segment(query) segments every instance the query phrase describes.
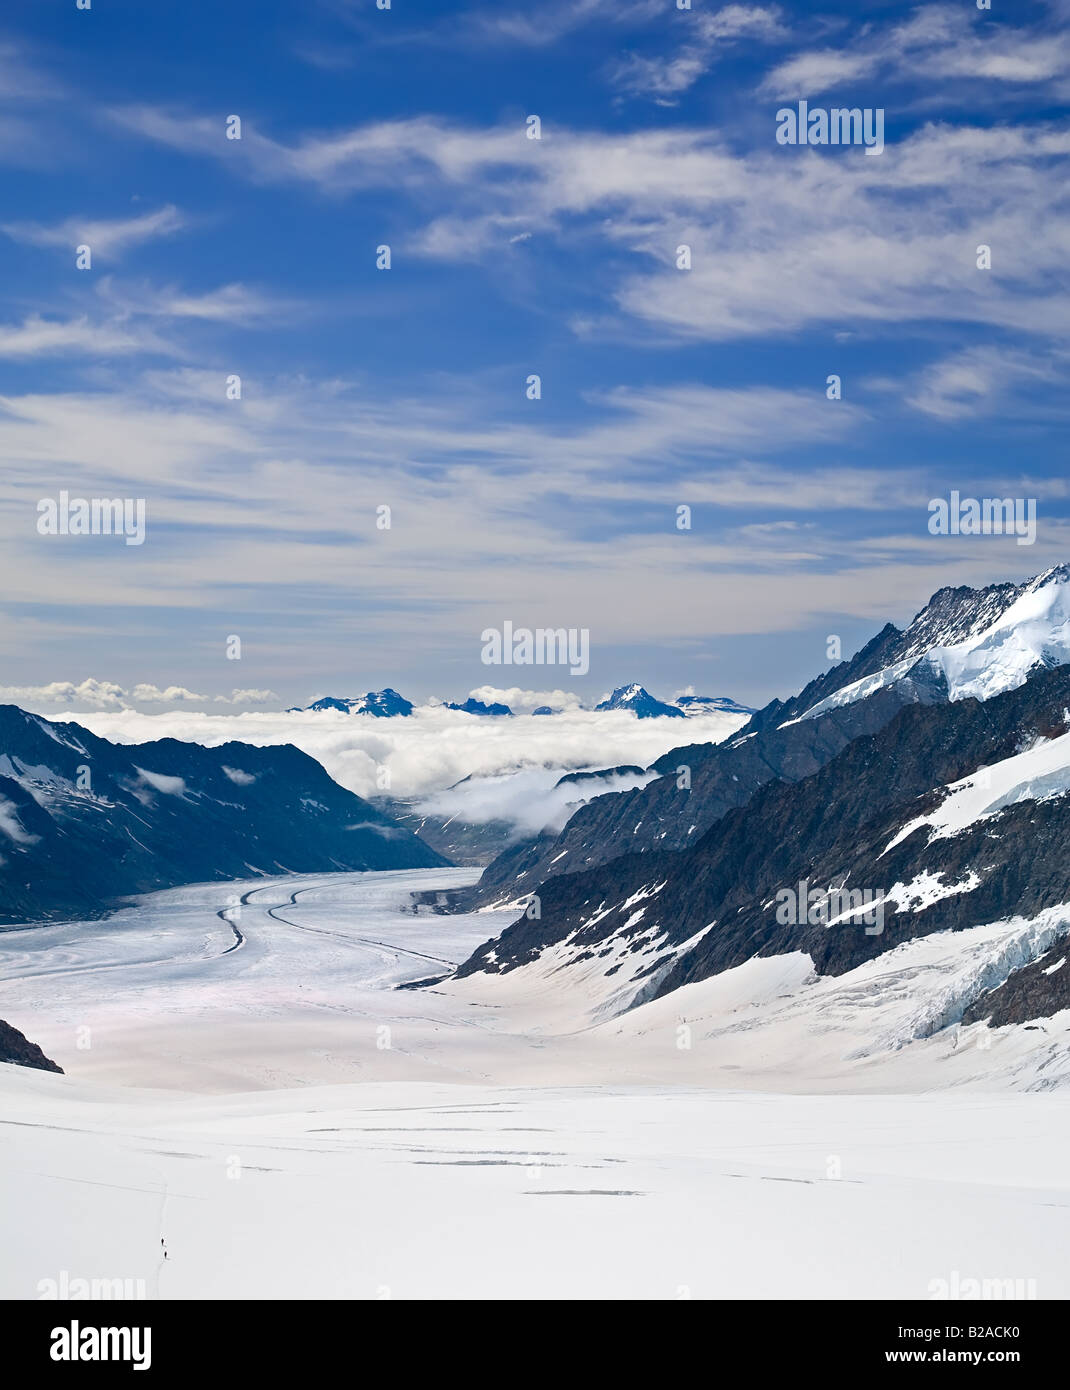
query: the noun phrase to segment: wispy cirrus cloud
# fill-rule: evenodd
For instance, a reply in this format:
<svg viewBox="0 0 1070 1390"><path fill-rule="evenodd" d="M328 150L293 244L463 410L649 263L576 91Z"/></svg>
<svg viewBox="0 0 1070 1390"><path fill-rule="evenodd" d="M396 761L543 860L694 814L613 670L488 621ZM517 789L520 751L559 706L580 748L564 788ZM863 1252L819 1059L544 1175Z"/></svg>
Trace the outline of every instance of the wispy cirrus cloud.
<svg viewBox="0 0 1070 1390"><path fill-rule="evenodd" d="M511 10L498 6L475 6L456 19L451 26L460 40L475 41L539 48L551 46L590 24L605 24L617 27L642 26L664 17L665 8L660 0L621 0L608 6L603 0L550 0L534 9L518 6Z"/></svg>
<svg viewBox="0 0 1070 1390"><path fill-rule="evenodd" d="M666 19L666 0L543 0L536 8L519 5L510 7L488 3L478 3L446 13L441 20L407 25L402 31L378 23L359 0L320 0L321 6L350 29L358 33L363 43L376 47L427 45L464 49L479 48L548 49L591 25L620 29L641 27ZM301 41L297 54L316 66L331 68L352 58L337 43Z"/></svg>
<svg viewBox="0 0 1070 1390"><path fill-rule="evenodd" d="M98 282L97 293L102 303L115 315L249 325L269 319L276 323L291 319L295 314L306 312L308 307L295 297L271 292L239 282L233 282L202 291L190 291L174 285L157 285L145 280L133 282L116 280L109 275Z"/></svg>
<svg viewBox="0 0 1070 1390"><path fill-rule="evenodd" d="M791 99L825 93L839 84L870 78L916 84L920 79L967 80L990 83L1035 85L1066 81L1070 56L1070 35L1056 13L1046 26L1021 29L1001 22L989 11L948 4L935 4L918 7L905 21L868 26L860 37L841 46L798 51L771 70L762 81L761 90L769 95Z"/></svg>
<svg viewBox="0 0 1070 1390"><path fill-rule="evenodd" d="M880 160L826 158L809 150L792 161L792 177L784 178L785 160L769 153L730 163L721 181L710 184L701 217L697 206L615 228L616 237L643 248L659 269L629 273L617 293L620 306L631 314L694 337L716 340L789 334L837 323L891 325L941 320L994 325L1028 334L1058 334L1070 311L1070 286L1066 278L1060 183L1053 173L1070 163L1070 135L1050 125L979 128L930 125L885 150ZM692 271L676 272L667 246L673 233L692 246ZM1000 274L987 276L976 264L980 244L999 249ZM739 179L745 169L749 192L740 202Z"/></svg>
<svg viewBox="0 0 1070 1390"><path fill-rule="evenodd" d="M94 321L86 316L62 319L33 314L16 324L0 324L0 359L17 360L74 355L96 359L137 353L170 354L173 349L156 334L143 327L120 321Z"/></svg>
<svg viewBox="0 0 1070 1390"><path fill-rule="evenodd" d="M284 147L251 131L240 166L252 180L304 182L339 196L356 189L392 187L420 213L433 196L439 211L408 233L408 250L433 260L480 261L506 252L529 235L604 245L632 257L603 274L602 293L616 311L676 336L720 341L790 333L835 322L900 324L938 319L990 324L1027 333L1056 331L1070 313L1070 287L1066 286L1060 174L1070 162L1070 135L1055 125L981 126L926 125L886 149L879 160L856 158L858 151L789 150L776 146L771 111L766 145L744 153L732 151L716 131L670 128L616 135L545 128L542 141L526 140L522 124L478 129L426 117L375 123L327 135L307 135ZM219 130L153 110L121 115L142 134L194 153L225 157ZM998 248L1000 274L984 278L975 265L980 242ZM683 274L674 265L679 243L691 246L691 269Z"/></svg>
<svg viewBox="0 0 1070 1390"><path fill-rule="evenodd" d="M305 134L289 141L268 136L251 117L244 121L241 141L227 141L222 120L143 104L107 109L107 121L128 133L188 154L226 161L228 167L254 181L264 183L305 183L329 194L342 194L364 188L417 187L431 173L456 185L493 166L504 167L534 158L522 124L512 129L469 129L423 115L391 121L378 121L338 131Z"/></svg>
<svg viewBox="0 0 1070 1390"><path fill-rule="evenodd" d="M361 688L389 682L404 651L463 675L479 668L480 632L502 620L591 628L593 651L634 643L695 644L695 635L783 630L832 609L868 614L886 605L894 540L876 549L866 539L899 526L918 535L895 582L922 602L930 587L982 577L993 555L954 553L923 533L932 482L915 465L874 469L821 459L865 437L866 412L818 392L680 387L592 395L583 422L523 425L497 415L490 393L459 392L441 380L434 396L389 397L356 384L258 381L240 405L224 402L218 373L154 372L119 389L13 397L0 401L0 450L9 461L0 486L0 579L13 611L87 615L125 610L159 615L123 662L173 663L177 643L191 669L184 688L199 692L222 661L226 633L246 634L255 685L293 684L295 652L315 652L309 682L330 689L331 661L349 668L356 650L376 668ZM147 541L135 554L103 537L68 542L36 536L33 517L44 477L83 495L133 495L147 498ZM1039 569L1066 539L1049 524L1033 555L1009 546L1006 563ZM71 580L93 545L92 584L83 595ZM694 531L676 529L680 503L693 509ZM375 524L383 503L393 510L388 532ZM595 677L601 685L620 681L603 666Z"/></svg>
<svg viewBox="0 0 1070 1390"><path fill-rule="evenodd" d="M455 694L485 681L477 634L500 620L591 626L599 688L643 676L631 654L656 644L669 681L694 681L738 634L744 666L788 687L787 659L759 634L895 615L940 585L1019 575L1062 557L1067 533L1053 504L1066 490L1048 453L1062 387L1057 352L1070 311L1063 190L1070 139L1053 119L1066 6L975 14L973 5L892 3L826 14L801 0L602 3L393 7L337 3L352 34L307 6L223 101L212 64L190 65L159 106L159 30L151 21L116 35L113 67L48 50L77 92L3 99L18 71L0 58L0 133L33 158L12 194L7 220L50 256L8 245L17 292L0 344L9 384L0 411L1 646L25 676L106 668L131 693L145 678L195 694L234 685L222 651L227 632L246 638L242 685L286 690L367 688L440 668ZM924 503L965 475L1041 499L1042 528L1034 552L928 537ZM879 160L852 149L786 149L775 144L775 107L825 85L852 105L888 104L888 145ZM54 544L34 531L35 500L64 486L83 494L146 497L148 542L127 551L98 536ZM215 238L152 226L113 237L111 255L137 260L136 276L95 258L93 275L56 275L60 262L93 234L79 214L111 215L117 186L146 198L124 212L181 204L188 227L220 226ZM217 26L194 8L183 20L184 43L213 52ZM331 48L317 75L293 64L301 39ZM526 373L543 373L544 400L523 399ZM242 140L226 139L226 110L242 111ZM381 240L395 250L391 274L374 268ZM527 111L542 111L542 140L526 138ZM843 375L844 399L825 399L827 374ZM228 373L241 372L244 398L227 401ZM693 530L676 530L677 506L693 508ZM978 244L992 247L993 270L977 270ZM374 525L380 504L394 509L388 533ZM65 181L45 182L59 158Z"/></svg>
<svg viewBox="0 0 1070 1390"><path fill-rule="evenodd" d="M118 356L179 357L191 349L180 341L177 330L184 324L223 325L249 328L268 321L275 325L290 323L309 312L310 306L293 297L272 294L237 282L198 292L146 282L119 282L107 275L92 285L91 311L73 315L32 313L17 322L0 323L0 358L12 361L63 357L91 362Z"/></svg>
<svg viewBox="0 0 1070 1390"><path fill-rule="evenodd" d="M940 359L915 375L908 385L907 405L935 419L949 422L999 413L1004 419L1023 414L1034 420L1040 415L1066 414L1062 404L1070 377L1070 364L1063 352L1043 356L1009 348L986 345L968 348ZM1045 388L1043 404L1036 399L1035 387Z"/></svg>
<svg viewBox="0 0 1070 1390"><path fill-rule="evenodd" d="M67 88L55 75L48 72L39 62L36 55L27 44L8 39L0 41L0 103L12 103L24 107L28 104L51 102L69 94Z"/></svg>
<svg viewBox="0 0 1070 1390"><path fill-rule="evenodd" d="M166 205L155 211L130 218L100 219L72 216L57 224L26 222L4 223L0 228L12 240L33 246L69 250L72 256L77 245L88 245L95 256L113 260L128 249L157 238L171 236L188 224L183 214L174 205Z"/></svg>
<svg viewBox="0 0 1070 1390"><path fill-rule="evenodd" d="M686 11L685 37L670 53L653 55L630 52L609 66L608 75L612 84L629 94L647 96L663 104L671 103L687 90L736 44L745 41L772 43L787 40L788 32L780 6L729 4L714 12Z"/></svg>

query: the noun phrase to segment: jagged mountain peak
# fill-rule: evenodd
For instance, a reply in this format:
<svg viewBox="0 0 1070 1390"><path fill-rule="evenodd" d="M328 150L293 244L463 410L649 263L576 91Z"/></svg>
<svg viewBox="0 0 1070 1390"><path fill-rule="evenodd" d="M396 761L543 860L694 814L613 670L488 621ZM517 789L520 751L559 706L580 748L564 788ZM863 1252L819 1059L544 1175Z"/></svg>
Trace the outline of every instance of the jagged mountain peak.
<svg viewBox="0 0 1070 1390"><path fill-rule="evenodd" d="M1070 663L1070 566L1062 563L1020 584L1003 583L976 590L963 587L940 589L902 635L885 653L882 668L844 685L804 709L796 717L810 719L866 697L881 689L896 688L923 702L972 698L987 699L1021 685L1034 670Z"/></svg>
<svg viewBox="0 0 1070 1390"><path fill-rule="evenodd" d="M1070 564L1063 562L1023 582L1002 582L976 589L965 586L947 586L936 591L925 606L917 613L903 634L898 655L902 658L925 652L936 646L953 646L989 630L1027 594L1070 583Z"/></svg>
<svg viewBox="0 0 1070 1390"><path fill-rule="evenodd" d="M306 707L297 706L291 707L285 712L315 712L332 711L349 714L365 714L381 718L410 716L413 710L413 704L391 687L386 687L378 691L370 691L359 697L321 697Z"/></svg>
<svg viewBox="0 0 1070 1390"><path fill-rule="evenodd" d="M903 632L899 645L899 659L921 654L936 646L952 646L986 629L1004 613L1027 588L1027 583L1019 584L1007 582L976 589L965 586L946 586L936 591Z"/></svg>
<svg viewBox="0 0 1070 1390"><path fill-rule="evenodd" d="M685 717L681 709L656 699L637 682L617 688L605 699L595 706L596 711L615 710L628 710L640 718L665 717Z"/></svg>
<svg viewBox="0 0 1070 1390"><path fill-rule="evenodd" d="M984 967L966 971L953 998L941 989L931 1015L907 1021L907 1037L921 1036L958 1018L977 999L976 1016L1025 1021L1063 1008L1067 991L1049 982L1064 961L1065 945L1038 969L1029 964L1070 931L1070 875L1064 850L1070 816L1070 666L1041 671L990 701L907 705L875 732L850 739L823 766L802 779L769 778L681 853L645 848L538 883L539 916L523 916L473 954L457 974L500 973L525 968L580 982L595 1017L602 1018L763 957L805 953L819 976L841 975L924 936L976 928L1006 943ZM1010 991L993 989L1021 966L1028 970Z"/></svg>
<svg viewBox="0 0 1070 1390"><path fill-rule="evenodd" d="M514 900L533 883L603 864L634 851L683 851L735 807L743 806L770 777L791 783L812 775L854 739L875 734L905 705L940 705L972 695L985 699L1023 683L1034 672L1070 663L1070 565L1057 565L1025 583L939 590L916 618L909 636L889 622L853 657L823 672L791 700L774 700L720 744L704 737L673 748L651 766L660 776L643 787L611 797L596 798L576 812L562 830L533 838L522 853L514 847L487 866L480 884L458 896L458 904L468 907ZM933 640L971 634L964 642L903 655L924 631ZM689 786L681 791L681 767L688 770Z"/></svg>
<svg viewBox="0 0 1070 1390"><path fill-rule="evenodd" d="M504 717L513 715L513 710L506 704L496 702L486 703L471 696L462 703L446 702L445 708L456 711L484 717Z"/></svg>

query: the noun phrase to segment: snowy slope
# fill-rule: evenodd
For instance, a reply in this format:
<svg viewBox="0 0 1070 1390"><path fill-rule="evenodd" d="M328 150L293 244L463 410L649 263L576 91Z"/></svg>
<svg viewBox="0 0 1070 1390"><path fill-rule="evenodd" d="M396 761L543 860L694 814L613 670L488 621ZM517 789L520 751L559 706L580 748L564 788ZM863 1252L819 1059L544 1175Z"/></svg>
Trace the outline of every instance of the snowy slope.
<svg viewBox="0 0 1070 1390"><path fill-rule="evenodd" d="M673 703L690 717L713 711L726 712L748 716L756 712L753 707L746 706L729 697L713 697L685 694L676 698Z"/></svg>
<svg viewBox="0 0 1070 1390"><path fill-rule="evenodd" d="M416 880L446 887L471 871L311 876L160 892L107 921L0 933L0 1011L41 1039L68 1071L65 1077L0 1064L0 1298L38 1298L43 1278L140 1279L147 1298L933 1297L934 1282L953 1277L1031 1281L1025 1296L1067 1298L1070 1114L1059 1092L1070 1083L1070 1011L1030 1026L963 1025L966 1004L1066 930L1070 907L913 941L839 977L818 977L804 953L755 960L599 1022L607 981L587 963L555 971L549 959L502 977L475 977L417 990L396 987L449 967L487 927L487 920L415 916L399 907ZM653 891L631 904L635 914L658 899Z"/></svg>
<svg viewBox="0 0 1070 1390"><path fill-rule="evenodd" d="M18 1135L18 1162L7 1162L0 1197L0 1297L34 1299L41 1280L61 1276L143 1279L146 1298L502 1299L929 1298L950 1277L1023 1281L1019 1297L1070 1297L1067 1261L1070 1113L1047 1097L792 1097L617 1086L601 1091L431 1084L338 1086L214 1098L119 1090L0 1067L0 1136ZM89 1316L84 1303L62 1316Z"/></svg>
<svg viewBox="0 0 1070 1390"><path fill-rule="evenodd" d="M1070 1088L1070 1010L1027 1026L994 1029L961 1021L973 1002L1070 932L1070 901L1030 919L1015 918L910 941L840 976L818 976L805 953L759 958L673 992L599 1025L593 1032L624 1052L628 1043L644 1049L676 1037L682 1024L687 1027L687 1055L677 1065L682 1078L738 1077L748 1085L809 1085L817 1091L837 1086L868 1091L967 1086L988 1091L1022 1089L1039 1091Z"/></svg>
<svg viewBox="0 0 1070 1390"><path fill-rule="evenodd" d="M411 915L394 906L417 874L369 874L250 882L237 923L246 944L227 953L229 884L157 894L109 922L0 934L0 1005L58 1052L66 1077L0 1064L0 1298L38 1298L43 1278L140 1279L147 1298L933 1297L934 1282L953 1277L1033 1280L1025 1296L1068 1297L1070 1111L1055 1090L1067 1086L1070 1013L1034 1027L962 1026L964 1003L1063 928L1058 913L914 941L844 976L818 978L803 954L754 961L603 1022L584 1026L602 986L594 972L531 970L415 991L394 987L461 953L485 923ZM425 883L457 881L458 871L423 871Z"/></svg>
<svg viewBox="0 0 1070 1390"><path fill-rule="evenodd" d="M627 1010L653 983L642 972L686 955L696 940L674 945L642 922L658 899L657 883L631 903L635 937L608 942L595 953L570 940L509 974L444 978L495 922L495 914L415 916L402 907L415 883L445 887L474 876L470 869L292 877L155 893L106 921L43 926L0 935L0 1014L32 1038L76 1081L217 1093L340 1083L444 1081L505 1086L651 1084L792 1091L1033 1090L1070 1086L1070 1012L999 1028L961 1023L970 1005L1070 931L1070 902L1037 913L912 940L838 976L818 976L804 951L754 959ZM685 1047L677 1029L688 1024Z"/></svg>
<svg viewBox="0 0 1070 1390"><path fill-rule="evenodd" d="M516 973L546 976L563 995L592 987L586 1007L587 1022L739 967L752 958L804 953L821 976L841 976L917 938L1018 919L1032 920L1070 901L1070 666L1038 671L1020 686L984 702L909 704L873 735L853 740L818 771L796 782L769 780L684 852L641 852L532 885L539 913L525 913L472 955L457 971L461 981L479 974L501 977ZM1039 980L1014 1006L1017 1021L1049 1016L1065 1007L1060 991ZM689 798L678 795L679 815L689 815Z"/></svg>
<svg viewBox="0 0 1070 1390"><path fill-rule="evenodd" d="M980 589L949 587L937 591L903 633L889 623L850 659L826 669L795 696L751 713L729 701L682 694L674 704L692 719L702 710L735 708L744 726L725 739L718 731L713 738L696 724L685 731L689 741L670 748L652 765L659 777L627 796L598 798L576 811L558 835L538 837L521 856L509 845L488 866L480 885L458 898L458 909L516 900L551 878L632 856L635 852L687 851L731 809L745 805L757 789L772 778L795 782L814 773L853 739L872 734L891 721L905 704L944 704L983 689L987 697L1020 684L1032 670L1064 662L1070 650L1065 618L1070 568L1063 566L1022 584L998 583ZM621 687L610 699L624 709L651 699L640 686ZM679 768L688 768L689 784L682 799Z"/></svg>
<svg viewBox="0 0 1070 1390"><path fill-rule="evenodd" d="M1028 582L1007 606L983 600L966 638L945 645L929 623L907 631L903 642L911 653L896 663L846 686L812 706L799 717L806 720L864 698L882 689L910 680L923 688L940 688L951 701L971 698L986 699L1021 685L1034 670L1070 662L1070 567L1061 564ZM922 635L933 644L918 653Z"/></svg>
<svg viewBox="0 0 1070 1390"><path fill-rule="evenodd" d="M1024 802L1041 802L1070 792L1070 734L1039 741L1018 755L988 766L945 787L939 807L927 815L910 820L886 846L889 851L922 826L930 828L930 840L956 836L981 820L993 817L1006 808Z"/></svg>

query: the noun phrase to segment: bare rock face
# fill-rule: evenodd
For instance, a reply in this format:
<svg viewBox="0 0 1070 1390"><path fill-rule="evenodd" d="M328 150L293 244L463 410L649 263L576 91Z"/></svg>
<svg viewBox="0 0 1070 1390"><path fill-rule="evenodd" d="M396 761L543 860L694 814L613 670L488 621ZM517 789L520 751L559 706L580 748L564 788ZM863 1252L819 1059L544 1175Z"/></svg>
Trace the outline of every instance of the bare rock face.
<svg viewBox="0 0 1070 1390"><path fill-rule="evenodd" d="M927 654L986 634L1018 600L1031 593L1054 595L1070 581L1070 566L1062 565L1023 583L940 589L902 632L889 623L853 657L829 668L788 701L774 700L752 715L748 723L720 744L682 744L654 762L649 770L658 775L641 788L597 797L578 809L561 831L547 830L528 840L511 843L488 864L478 884L450 891L441 910L468 911L515 902L552 879L582 873L633 854L689 851L730 812L747 805L760 788L773 781L799 782L815 774L854 740L879 733L906 706L944 705L951 696L940 662L929 662ZM1051 642L1037 650L1035 670L1067 663L1058 603L1052 611ZM1010 688L1010 681L993 680L992 693ZM681 769L687 769L686 786L681 786Z"/></svg>
<svg viewBox="0 0 1070 1390"><path fill-rule="evenodd" d="M963 1024L985 1021L994 1028L1043 1020L1070 1008L1070 953L1065 939L1059 939L1045 954L1016 971L997 988L979 997L963 1014Z"/></svg>
<svg viewBox="0 0 1070 1390"><path fill-rule="evenodd" d="M943 805L952 786L970 778L998 788L1001 766L1070 734L1070 665L1036 672L1025 684L985 701L906 705L876 733L856 737L819 770L798 780L768 779L743 804L728 811L688 851L636 853L537 884L540 912L524 916L474 952L457 974L504 973L535 961L551 946L584 964L605 956L607 974L622 957L658 943L642 975L645 997L662 996L758 957L804 951L819 974L838 975L918 937L1070 907L1070 794L1056 794L1056 782L997 799L950 835L935 834L926 819ZM968 1008L965 1023L989 1019L993 1026L1044 1018L1069 1006L1070 965L1055 948ZM857 913L832 926L818 914L780 914L781 893L802 884L867 889L884 904L879 929L871 932Z"/></svg>
<svg viewBox="0 0 1070 1390"><path fill-rule="evenodd" d="M62 1074L62 1069L44 1054L40 1047L30 1041L19 1031L0 1019L0 1063L8 1063Z"/></svg>

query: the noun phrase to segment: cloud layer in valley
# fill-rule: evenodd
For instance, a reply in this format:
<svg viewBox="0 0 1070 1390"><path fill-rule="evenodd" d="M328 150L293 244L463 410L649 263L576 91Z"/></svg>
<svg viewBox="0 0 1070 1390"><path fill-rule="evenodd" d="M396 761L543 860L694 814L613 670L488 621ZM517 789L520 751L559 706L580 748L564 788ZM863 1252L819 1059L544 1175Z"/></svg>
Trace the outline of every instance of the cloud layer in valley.
<svg viewBox="0 0 1070 1390"><path fill-rule="evenodd" d="M638 719L628 712L575 710L548 717L485 718L437 707L419 707L410 717L386 719L332 712L212 714L68 711L63 714L114 742L130 743L172 737L214 746L236 739L258 745L294 744L318 760L337 782L362 796L422 797L431 812L480 821L503 819L528 832L560 817L566 804L583 797L584 788L554 793L554 785L566 771L631 766L645 767L672 748L686 743L722 739L746 721L741 717L715 713L682 720L667 718ZM475 781L450 792L449 788L469 777Z"/></svg>

